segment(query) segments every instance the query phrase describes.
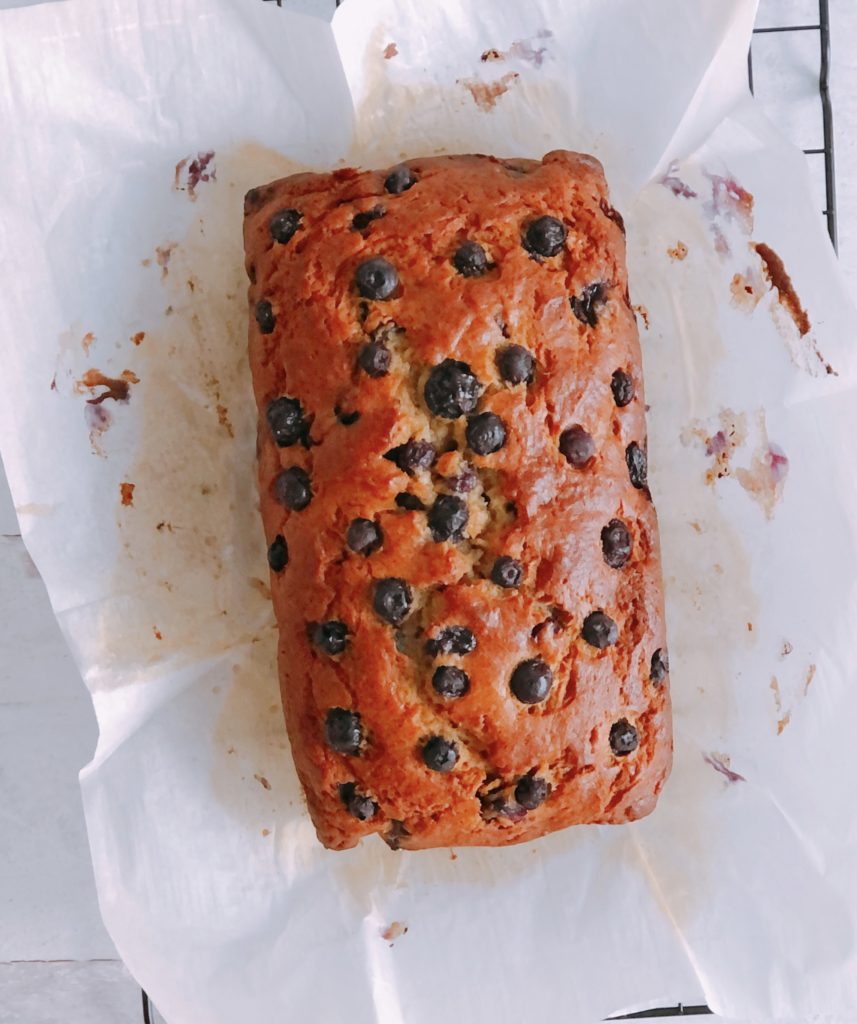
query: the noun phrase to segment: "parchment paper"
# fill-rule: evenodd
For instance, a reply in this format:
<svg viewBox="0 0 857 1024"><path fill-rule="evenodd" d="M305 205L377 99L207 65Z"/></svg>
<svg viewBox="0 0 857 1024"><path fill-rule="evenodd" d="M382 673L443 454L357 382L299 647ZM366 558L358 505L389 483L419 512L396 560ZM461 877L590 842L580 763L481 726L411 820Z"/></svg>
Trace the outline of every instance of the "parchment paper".
<svg viewBox="0 0 857 1024"><path fill-rule="evenodd" d="M722 1015L805 1019L857 1007L854 760L857 479L851 449L857 428L856 319L810 194L804 159L775 133L746 96L745 58L754 0L494 0L348 0L332 21L250 0L80 0L0 12L0 232L0 444L25 538L95 703L101 740L81 778L101 909L122 956L171 1024L298 1022L577 1021L663 1004L706 1001ZM639 306L649 404L651 483L661 519L676 726L676 767L654 816L631 826L577 828L519 848L393 854L378 840L341 854L317 845L294 775L281 716L253 462L255 417L246 362L246 284L242 270L241 209L244 190L301 166L384 165L409 155L461 150L536 157L557 146L599 155L627 221L633 301Z"/></svg>

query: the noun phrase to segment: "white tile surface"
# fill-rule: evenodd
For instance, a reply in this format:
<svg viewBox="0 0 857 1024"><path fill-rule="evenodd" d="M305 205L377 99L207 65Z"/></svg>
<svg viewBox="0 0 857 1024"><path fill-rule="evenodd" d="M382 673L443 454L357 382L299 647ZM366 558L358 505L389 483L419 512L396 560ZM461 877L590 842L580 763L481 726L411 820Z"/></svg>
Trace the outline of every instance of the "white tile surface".
<svg viewBox="0 0 857 1024"><path fill-rule="evenodd" d="M138 988L119 963L95 961L116 956L98 916L76 778L95 746L95 726L88 700L52 616L44 591L23 548L6 483L0 466L0 866L0 1024L139 1024L142 1018ZM848 280L857 287L857 4L854 0L830 0L833 23L833 96L835 108L841 264ZM815 33L799 38L768 37L755 45L756 90L786 134L803 147L820 144L820 111L817 97L818 41ZM815 0L761 0L760 25L776 25L818 17ZM822 161L814 158L820 202L823 198ZM12 960L75 960L70 964L1 962ZM0 7L23 6L25 0L0 0Z"/></svg>
<svg viewBox="0 0 857 1024"><path fill-rule="evenodd" d="M117 1024L142 1024L141 991L119 961L102 962L90 961L67 963L26 963L0 964L0 1024Z"/></svg>

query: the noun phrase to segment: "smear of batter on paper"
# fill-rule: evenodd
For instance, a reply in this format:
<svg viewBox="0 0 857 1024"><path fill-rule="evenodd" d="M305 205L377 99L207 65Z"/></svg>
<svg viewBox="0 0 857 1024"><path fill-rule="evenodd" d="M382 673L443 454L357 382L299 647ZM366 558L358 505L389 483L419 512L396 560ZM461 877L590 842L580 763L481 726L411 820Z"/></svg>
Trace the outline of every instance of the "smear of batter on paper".
<svg viewBox="0 0 857 1024"><path fill-rule="evenodd" d="M781 498L789 467L789 459L778 445L768 442L756 451L749 469L739 467L735 472L735 477L747 493L760 505L769 520L773 518L775 507Z"/></svg>
<svg viewBox="0 0 857 1024"><path fill-rule="evenodd" d="M789 708L785 706L778 677L774 674L769 685L773 695L776 716L777 736L781 734L790 723L796 707L807 697L809 689L817 672L817 667L814 663L809 665L805 673L798 684L789 687L794 695Z"/></svg>
<svg viewBox="0 0 857 1024"><path fill-rule="evenodd" d="M521 76L516 72L508 72L496 81L488 82L476 78L464 79L459 79L458 83L464 87L471 95L477 107L484 112L490 112L495 106L500 96L506 93L509 89Z"/></svg>
<svg viewBox="0 0 857 1024"><path fill-rule="evenodd" d="M730 287L732 306L748 314L753 313L766 295L773 294L775 298L769 308L778 331L785 341L793 364L813 376L838 374L822 354L811 332L812 324L781 258L769 245L750 241L748 245L749 251L756 254L758 261L733 276Z"/></svg>
<svg viewBox="0 0 857 1024"><path fill-rule="evenodd" d="M781 735L786 726L788 725L791 719L791 709L786 710L784 714L779 684L777 677L775 675L771 677L770 688L773 694L777 716L777 735Z"/></svg>
<svg viewBox="0 0 857 1024"><path fill-rule="evenodd" d="M380 933L383 939L391 944L397 939L408 932L407 925L399 921L393 921L390 925L382 929Z"/></svg>
<svg viewBox="0 0 857 1024"><path fill-rule="evenodd" d="M120 377L116 378L105 375L99 369L90 369L85 372L75 385L75 393L82 394L86 390L90 391L91 397L87 399L89 405L99 405L109 398L117 402L127 402L130 398L130 386L139 383L139 377L133 372L127 369L122 371ZM104 388L104 391L96 393L98 388Z"/></svg>
<svg viewBox="0 0 857 1024"><path fill-rule="evenodd" d="M552 38L553 34L549 29L540 29L534 36L513 42L507 51L503 51L495 47L489 48L482 53L480 58L482 62L502 61L508 58L518 59L530 63L535 67L541 67L546 57L550 55L547 46L538 46L541 41Z"/></svg>
<svg viewBox="0 0 857 1024"><path fill-rule="evenodd" d="M746 313L752 313L760 303L766 291L766 284L758 267L747 267L743 273L737 273L732 277L731 287L732 305Z"/></svg>
<svg viewBox="0 0 857 1024"><path fill-rule="evenodd" d="M398 55L398 49L395 42L389 42L383 50L383 55L384 59L388 60Z"/></svg>
<svg viewBox="0 0 857 1024"><path fill-rule="evenodd" d="M764 243L752 243L752 247L758 254L762 262L763 273L771 288L777 290L779 302L788 313L802 337L808 334L812 327L808 314L802 305L789 275L781 258L771 247Z"/></svg>
<svg viewBox="0 0 857 1024"><path fill-rule="evenodd" d="M677 241L676 245L667 249L667 255L674 261L681 261L685 260L688 254L688 247L683 241Z"/></svg>
<svg viewBox="0 0 857 1024"><path fill-rule="evenodd" d="M718 426L715 430L700 420L693 421L683 429L680 440L686 447L695 441L702 445L706 455L713 460L706 472L705 477L707 483L712 486L717 480L729 475L731 470L731 460L735 452L746 442L747 434L746 415L729 409L722 409L719 415Z"/></svg>
<svg viewBox="0 0 857 1024"><path fill-rule="evenodd" d="M156 260L157 264L161 269L161 273L162 279L167 277L168 272L168 268L171 257L178 244L175 242L168 242L163 246L156 247Z"/></svg>
<svg viewBox="0 0 857 1024"><path fill-rule="evenodd" d="M705 474L706 483L712 486L722 478L732 476L754 501L758 502L768 519L772 518L777 504L781 499L789 467L788 457L779 446L771 442L768 436L766 417L763 409L757 410L753 432L756 442L749 467L733 467L733 460L737 451L747 445L750 435L746 414L726 409L720 411L717 428L697 419L686 425L679 440L686 446L696 442L703 447L706 455L712 460Z"/></svg>

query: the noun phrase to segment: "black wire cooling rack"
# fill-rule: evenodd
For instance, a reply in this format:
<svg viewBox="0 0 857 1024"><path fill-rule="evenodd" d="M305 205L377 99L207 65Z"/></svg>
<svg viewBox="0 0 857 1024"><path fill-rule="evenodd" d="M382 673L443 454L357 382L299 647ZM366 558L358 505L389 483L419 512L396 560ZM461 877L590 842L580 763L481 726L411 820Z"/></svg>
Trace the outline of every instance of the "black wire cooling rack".
<svg viewBox="0 0 857 1024"><path fill-rule="evenodd" d="M830 90L831 29L830 25L829 0L818 0L818 20L806 23L754 29L754 36L777 34L812 33L818 35L820 50L819 86L823 133L823 145L819 147L804 148L804 153L811 159L824 158L826 204L823 213L827 221L828 230L834 249L838 251L838 235L833 118L833 111ZM751 92L755 90L753 51L752 45L748 55L748 73Z"/></svg>
<svg viewBox="0 0 857 1024"><path fill-rule="evenodd" d="M818 20L813 22L772 27L755 28L754 35L801 33L818 33L820 52L819 85L823 131L823 147L803 148L809 160L824 158L826 206L823 211L834 250L838 247L833 111L830 90L830 63L831 41L829 0L818 0ZM628 1020L652 1018L711 1015L713 1011L705 1005L679 1005L653 1009L611 1018L609 1020ZM162 1020L144 990L142 994L142 1024L162 1024ZM748 72L750 89L754 92L755 82L752 45L748 54ZM336 0L336 7L340 6L343 0ZM278 6L282 6L282 0L276 0Z"/></svg>

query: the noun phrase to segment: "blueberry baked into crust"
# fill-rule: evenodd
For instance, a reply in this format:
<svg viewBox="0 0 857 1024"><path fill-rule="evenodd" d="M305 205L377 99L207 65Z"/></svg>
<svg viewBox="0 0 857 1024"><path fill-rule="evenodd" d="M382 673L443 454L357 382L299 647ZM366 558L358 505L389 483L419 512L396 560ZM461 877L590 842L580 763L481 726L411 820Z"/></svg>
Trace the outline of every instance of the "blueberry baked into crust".
<svg viewBox="0 0 857 1024"><path fill-rule="evenodd" d="M578 823L623 823L650 813L669 772L672 752L669 676L657 524L647 477L645 410L639 337L629 301L622 218L612 209L601 165L591 157L557 150L538 162L471 155L420 159L378 170L295 175L247 193L244 230L249 288L250 359L259 414L259 482L279 640L281 688L292 752L320 841L341 850L376 832L394 849L518 843Z"/></svg>

